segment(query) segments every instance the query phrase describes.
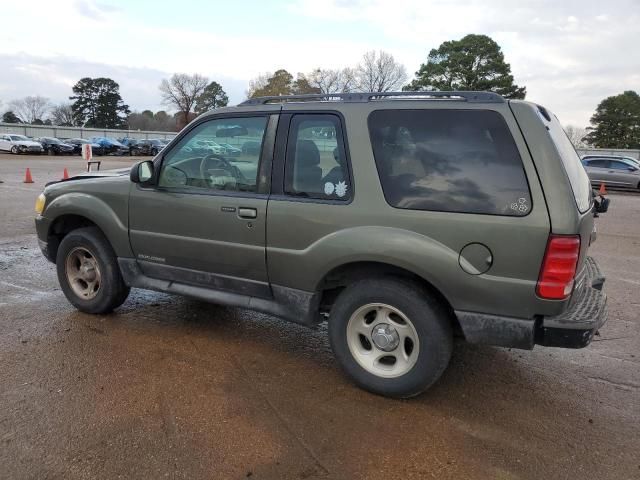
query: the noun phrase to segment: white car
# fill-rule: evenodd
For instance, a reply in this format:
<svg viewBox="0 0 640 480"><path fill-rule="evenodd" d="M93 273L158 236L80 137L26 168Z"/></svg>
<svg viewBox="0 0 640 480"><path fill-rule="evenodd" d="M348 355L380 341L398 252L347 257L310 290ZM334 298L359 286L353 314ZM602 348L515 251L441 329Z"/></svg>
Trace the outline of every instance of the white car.
<svg viewBox="0 0 640 480"><path fill-rule="evenodd" d="M15 154L24 153L42 153L44 150L40 143L29 139L28 137L22 135L12 134L4 134L0 136L0 150L4 151L8 151Z"/></svg>

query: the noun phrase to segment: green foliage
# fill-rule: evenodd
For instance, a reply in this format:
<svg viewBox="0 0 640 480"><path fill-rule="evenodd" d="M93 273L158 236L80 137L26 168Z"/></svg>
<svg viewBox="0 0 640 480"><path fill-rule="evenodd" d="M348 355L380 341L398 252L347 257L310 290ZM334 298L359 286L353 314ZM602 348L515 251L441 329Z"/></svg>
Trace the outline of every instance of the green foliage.
<svg viewBox="0 0 640 480"><path fill-rule="evenodd" d="M416 79L403 89L412 91L421 90L440 90L444 91L461 90L490 91L500 94L507 98L525 98L526 88L515 85L509 64L505 62L500 46L488 36L470 34L459 40L448 41L441 44L438 49L431 49L426 64L422 64L416 75Z"/></svg>
<svg viewBox="0 0 640 480"><path fill-rule="evenodd" d="M201 114L207 111L227 106L229 100L227 95L220 84L214 81L212 81L196 99L195 110L196 113Z"/></svg>
<svg viewBox="0 0 640 480"><path fill-rule="evenodd" d="M290 73L283 69L276 71L273 75L269 75L262 76L250 82L248 97L250 98L266 96L275 96L299 94L314 93L320 93L320 89L316 87L312 87L306 77L299 73L296 79Z"/></svg>
<svg viewBox="0 0 640 480"><path fill-rule="evenodd" d="M78 123L87 127L104 128L121 128L126 126L126 117L130 112L128 105L124 104L119 92L119 85L114 80L107 78L92 78L84 77L73 86L74 95L68 98L73 101L72 107L74 116Z"/></svg>
<svg viewBox="0 0 640 480"><path fill-rule="evenodd" d="M590 121L593 126L586 129L591 131L584 140L596 147L601 148L640 149L640 96L635 91L625 91L624 93L604 99L598 106Z"/></svg>
<svg viewBox="0 0 640 480"><path fill-rule="evenodd" d="M13 111L8 111L3 114L2 118L2 122L7 123L11 123L15 124L22 123L22 121L17 117Z"/></svg>

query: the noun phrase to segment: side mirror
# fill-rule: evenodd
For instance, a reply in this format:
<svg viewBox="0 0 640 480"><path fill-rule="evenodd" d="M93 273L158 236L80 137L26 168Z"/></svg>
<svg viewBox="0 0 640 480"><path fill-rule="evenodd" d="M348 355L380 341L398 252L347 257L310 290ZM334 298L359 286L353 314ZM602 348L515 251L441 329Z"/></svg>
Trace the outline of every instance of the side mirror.
<svg viewBox="0 0 640 480"><path fill-rule="evenodd" d="M638 168L631 166L629 166L628 169L628 171L633 172L637 171L638 169Z"/></svg>
<svg viewBox="0 0 640 480"><path fill-rule="evenodd" d="M130 172L130 180L134 183L142 184L146 184L150 182L153 178L154 174L154 165L152 161L148 160L135 164L132 168Z"/></svg>

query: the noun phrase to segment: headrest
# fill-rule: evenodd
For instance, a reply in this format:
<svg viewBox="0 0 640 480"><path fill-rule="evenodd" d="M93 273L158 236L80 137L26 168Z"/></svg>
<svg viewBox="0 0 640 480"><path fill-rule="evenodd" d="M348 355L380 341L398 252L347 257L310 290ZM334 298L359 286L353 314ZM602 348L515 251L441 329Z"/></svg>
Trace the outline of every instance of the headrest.
<svg viewBox="0 0 640 480"><path fill-rule="evenodd" d="M296 147L296 165L305 167L316 166L320 164L320 153L315 143L311 140L299 140Z"/></svg>

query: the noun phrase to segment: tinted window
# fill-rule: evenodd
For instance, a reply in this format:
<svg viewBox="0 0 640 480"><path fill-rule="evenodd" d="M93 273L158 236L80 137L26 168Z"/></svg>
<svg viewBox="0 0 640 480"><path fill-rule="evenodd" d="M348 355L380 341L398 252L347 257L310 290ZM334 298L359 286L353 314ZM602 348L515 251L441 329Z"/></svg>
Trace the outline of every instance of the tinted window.
<svg viewBox="0 0 640 480"><path fill-rule="evenodd" d="M343 142L339 116L327 114L297 115L292 119L288 141L285 177L285 193L302 197L344 201L351 197L351 189L346 159L346 153Z"/></svg>
<svg viewBox="0 0 640 480"><path fill-rule="evenodd" d="M595 159L593 160L589 160L588 162L588 166L591 167L607 168L609 164L609 160L601 159Z"/></svg>
<svg viewBox="0 0 640 480"><path fill-rule="evenodd" d="M629 163L628 163L621 161L611 161L610 168L620 170L624 170L629 171L629 168L633 166Z"/></svg>
<svg viewBox="0 0 640 480"><path fill-rule="evenodd" d="M262 141L267 123L267 117L244 117L242 118L224 118L207 121L197 126L183 137L164 157L159 179L159 186L164 187L191 188L202 190L212 190L256 192L257 178ZM258 148L230 157L217 142L224 142L236 145L250 140L256 143Z"/></svg>
<svg viewBox="0 0 640 480"><path fill-rule="evenodd" d="M583 214L590 209L592 204L592 190L590 181L587 174L573 145L564 131L555 115L551 115L549 120L539 110L541 119L547 128L561 159L572 189L578 210Z"/></svg>
<svg viewBox="0 0 640 480"><path fill-rule="evenodd" d="M531 208L531 199L521 159L513 139L503 119L497 112L473 110L381 110L372 113L369 118L369 129L376 162L385 197L388 203L394 207L410 209L517 216L527 215Z"/></svg>

